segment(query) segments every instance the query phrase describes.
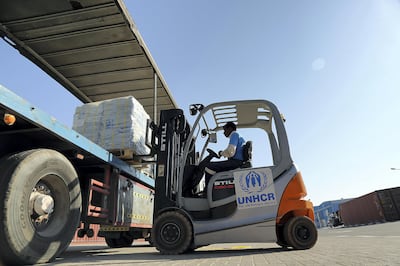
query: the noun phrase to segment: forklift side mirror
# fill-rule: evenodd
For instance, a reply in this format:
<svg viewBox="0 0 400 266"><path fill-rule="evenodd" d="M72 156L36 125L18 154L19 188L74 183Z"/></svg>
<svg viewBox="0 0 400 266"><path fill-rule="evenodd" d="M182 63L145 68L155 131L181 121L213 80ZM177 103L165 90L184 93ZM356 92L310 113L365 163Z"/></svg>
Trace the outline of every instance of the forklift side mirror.
<svg viewBox="0 0 400 266"><path fill-rule="evenodd" d="M197 110L198 109L194 108L194 106L190 106L190 110L189 108L190 112L190 114L193 116L197 114Z"/></svg>
<svg viewBox="0 0 400 266"><path fill-rule="evenodd" d="M191 104L189 108L190 112L191 115L193 116L197 114L199 110L200 111L204 109L204 108L203 104Z"/></svg>

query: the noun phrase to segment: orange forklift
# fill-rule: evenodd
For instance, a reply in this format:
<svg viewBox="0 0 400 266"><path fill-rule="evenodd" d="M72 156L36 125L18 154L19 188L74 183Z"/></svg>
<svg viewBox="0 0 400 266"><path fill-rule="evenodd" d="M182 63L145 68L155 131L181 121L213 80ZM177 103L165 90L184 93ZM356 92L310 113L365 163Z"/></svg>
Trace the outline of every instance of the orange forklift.
<svg viewBox="0 0 400 266"><path fill-rule="evenodd" d="M294 249L309 249L317 242L317 231L314 222L314 214L312 202L304 199L306 191L301 174L291 158L283 117L274 104L265 100L249 100L217 103L205 107L201 104L190 105L190 113L197 116L192 127L190 126L182 110L176 109L161 111L159 125L153 125L152 149L156 157L155 199L153 225L151 236L153 245L163 254L179 254L194 250L198 247L218 243L253 242L274 242L283 247L290 247ZM212 176L206 186L198 180L203 177L202 165L218 156L212 149L212 145L218 145L218 136L227 122L233 122L240 131L263 133L267 141L259 144L253 140L247 141L244 151L244 160L241 166L234 170L218 172ZM252 167L252 148L255 144L271 154L271 165Z"/></svg>

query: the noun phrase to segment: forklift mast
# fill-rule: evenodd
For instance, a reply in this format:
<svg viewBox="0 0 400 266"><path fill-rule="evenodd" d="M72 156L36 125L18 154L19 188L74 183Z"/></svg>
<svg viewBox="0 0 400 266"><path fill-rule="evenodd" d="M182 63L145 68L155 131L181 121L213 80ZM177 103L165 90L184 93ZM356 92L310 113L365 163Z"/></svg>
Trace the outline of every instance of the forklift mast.
<svg viewBox="0 0 400 266"><path fill-rule="evenodd" d="M171 109L169 110L161 110L159 124L153 131L155 138L153 138L153 146L156 150L156 173L155 190L158 195L156 198L154 208L154 217L156 217L159 210L176 206L176 198L178 191L178 181L182 152L188 136L190 132L190 128L181 109Z"/></svg>

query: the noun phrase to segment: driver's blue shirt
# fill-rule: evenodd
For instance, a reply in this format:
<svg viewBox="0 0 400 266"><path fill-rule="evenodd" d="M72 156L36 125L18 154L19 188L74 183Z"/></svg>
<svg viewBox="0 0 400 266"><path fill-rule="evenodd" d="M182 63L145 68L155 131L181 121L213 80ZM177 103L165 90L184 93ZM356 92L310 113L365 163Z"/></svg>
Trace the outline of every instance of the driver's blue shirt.
<svg viewBox="0 0 400 266"><path fill-rule="evenodd" d="M233 131L230 136L229 143L230 144L236 146L236 151L233 157L230 158L244 161L243 160L243 146L245 142L245 140L235 131Z"/></svg>

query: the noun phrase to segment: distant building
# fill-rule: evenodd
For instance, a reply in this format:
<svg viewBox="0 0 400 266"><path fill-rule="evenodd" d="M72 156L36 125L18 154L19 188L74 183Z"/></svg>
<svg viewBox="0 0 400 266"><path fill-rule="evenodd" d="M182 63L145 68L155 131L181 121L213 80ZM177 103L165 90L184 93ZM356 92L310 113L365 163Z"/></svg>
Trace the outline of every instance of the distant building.
<svg viewBox="0 0 400 266"><path fill-rule="evenodd" d="M336 215L339 211L339 205L352 199L339 199L341 200L326 201L319 205L314 207L315 219L315 223L318 228L320 228L330 226L330 219L332 215Z"/></svg>

